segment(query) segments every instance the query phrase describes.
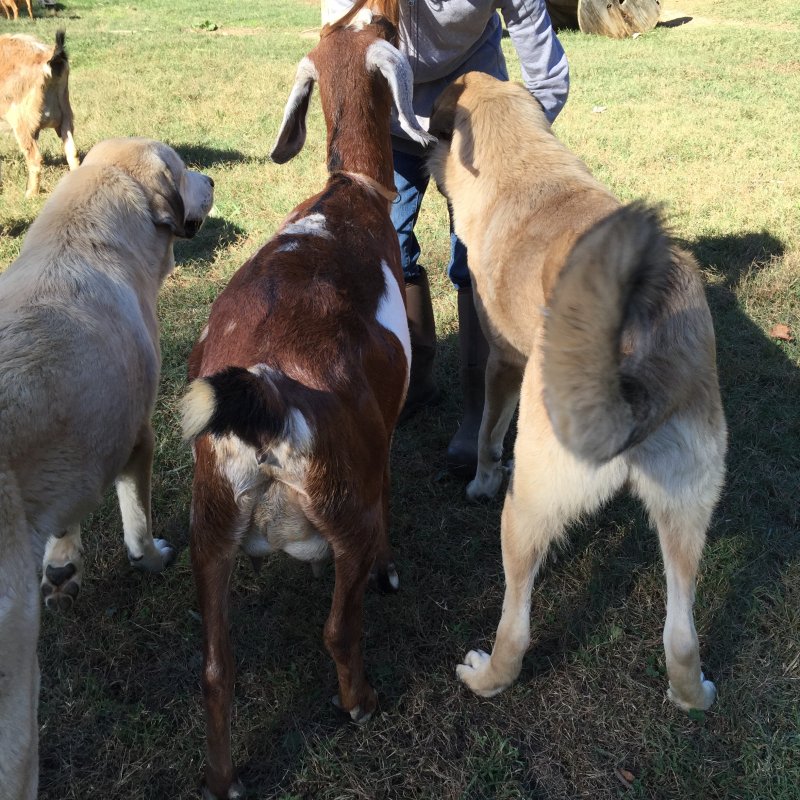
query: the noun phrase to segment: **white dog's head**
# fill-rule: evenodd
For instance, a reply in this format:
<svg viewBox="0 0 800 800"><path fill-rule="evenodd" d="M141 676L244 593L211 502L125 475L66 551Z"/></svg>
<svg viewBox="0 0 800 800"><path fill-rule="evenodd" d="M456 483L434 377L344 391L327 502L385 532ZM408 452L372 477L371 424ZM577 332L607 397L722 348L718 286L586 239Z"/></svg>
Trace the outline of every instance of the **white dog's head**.
<svg viewBox="0 0 800 800"><path fill-rule="evenodd" d="M147 195L154 224L167 227L177 237L192 238L201 227L213 204L213 179L198 172L188 170L180 157L172 148L160 142L145 138L121 138L102 141L94 146L83 161L84 165L111 166L119 168L141 185Z"/></svg>

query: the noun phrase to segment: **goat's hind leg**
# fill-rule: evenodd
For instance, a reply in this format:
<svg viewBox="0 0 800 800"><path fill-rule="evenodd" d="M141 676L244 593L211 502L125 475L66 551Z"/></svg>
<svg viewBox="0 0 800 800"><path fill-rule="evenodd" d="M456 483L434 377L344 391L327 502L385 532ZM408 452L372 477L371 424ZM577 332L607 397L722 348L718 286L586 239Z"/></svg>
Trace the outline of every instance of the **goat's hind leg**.
<svg viewBox="0 0 800 800"><path fill-rule="evenodd" d="M80 525L72 525L60 536L51 536L47 543L42 568L41 592L47 608L52 610L65 611L72 607L80 589L83 571L82 547Z"/></svg>
<svg viewBox="0 0 800 800"><path fill-rule="evenodd" d="M382 523L383 510L379 507L365 512L363 522L358 530L339 531L330 536L331 527L326 533L335 554L335 585L331 610L324 629L325 645L336 665L340 693L332 700L336 706L349 713L354 722L363 723L369 719L377 706L377 696L367 680L364 667L362 646L363 624L363 602L366 585L380 539L379 527Z"/></svg>
<svg viewBox="0 0 800 800"><path fill-rule="evenodd" d="M80 166L80 162L76 145L73 136L73 117L67 94L66 99L67 110L62 112L62 118L61 123L58 129L58 133L62 141L65 154L69 167L71 171L76 169Z"/></svg>
<svg viewBox="0 0 800 800"><path fill-rule="evenodd" d="M154 436L149 422L143 426L137 443L123 471L115 482L123 523L124 538L130 563L136 568L150 572L160 572L174 559L175 551L165 539L153 539L151 517L151 478L154 444Z"/></svg>
<svg viewBox="0 0 800 800"><path fill-rule="evenodd" d="M30 198L38 194L40 186L40 177L43 160L37 143L38 132L34 135L22 125L18 123L14 127L14 133L18 143L25 157L28 175L25 197Z"/></svg>

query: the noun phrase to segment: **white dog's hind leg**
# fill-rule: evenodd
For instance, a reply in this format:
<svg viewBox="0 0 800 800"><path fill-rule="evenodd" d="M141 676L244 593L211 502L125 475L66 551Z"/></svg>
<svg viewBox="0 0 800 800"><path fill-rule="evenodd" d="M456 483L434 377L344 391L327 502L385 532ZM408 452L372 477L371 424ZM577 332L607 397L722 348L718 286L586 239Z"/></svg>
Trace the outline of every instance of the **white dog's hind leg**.
<svg viewBox="0 0 800 800"><path fill-rule="evenodd" d="M48 609L65 611L71 608L79 591L83 572L81 535L79 524L69 527L61 537L51 536L47 543L42 569L41 591Z"/></svg>
<svg viewBox="0 0 800 800"><path fill-rule="evenodd" d="M117 478L116 487L123 523L124 538L131 564L136 568L151 572L161 572L174 558L174 550L166 540L160 539L153 540L151 522L151 474L153 458L154 436L151 428L148 423L141 432L139 441L121 475Z"/></svg>
<svg viewBox="0 0 800 800"><path fill-rule="evenodd" d="M39 593L29 531L22 510L22 503L13 477L0 470L0 797L18 800L36 800L38 779L38 734L37 713L39 686L39 669L37 655L40 609Z"/></svg>
<svg viewBox="0 0 800 800"><path fill-rule="evenodd" d="M478 464L475 478L471 481L466 490L468 499L472 501L493 498L499 489L506 473L501 464L504 439L510 424L519 399L522 374L520 367L503 362L492 351L488 359L486 373L486 391L484 408L478 441Z"/></svg>

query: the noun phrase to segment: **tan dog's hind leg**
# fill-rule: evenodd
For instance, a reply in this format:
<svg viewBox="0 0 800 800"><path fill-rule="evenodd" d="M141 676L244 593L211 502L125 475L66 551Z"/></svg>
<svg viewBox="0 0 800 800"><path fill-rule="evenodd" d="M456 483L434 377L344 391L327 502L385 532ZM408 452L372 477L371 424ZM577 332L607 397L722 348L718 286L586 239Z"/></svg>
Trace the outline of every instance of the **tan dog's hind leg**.
<svg viewBox="0 0 800 800"><path fill-rule="evenodd" d="M160 572L171 562L175 554L171 545L164 539L153 540L151 522L151 474L153 458L154 436L149 423L142 428L139 440L122 474L117 478L116 486L123 524L124 538L131 564L136 568L151 572Z"/></svg>
<svg viewBox="0 0 800 800"><path fill-rule="evenodd" d="M483 696L493 696L509 686L518 676L530 639L530 617L531 595L534 579L552 541L561 536L565 526L583 512L595 509L622 486L628 469L620 458L598 469L579 461L562 447L554 436L541 399L536 397L527 370L523 387L523 399L520 411L519 433L515 449L515 472L507 493L502 517L501 538L506 587L501 618L491 656L481 651L471 651L457 668L457 675L472 691ZM532 400L532 413L526 412L526 402Z"/></svg>
<svg viewBox="0 0 800 800"><path fill-rule="evenodd" d="M489 499L495 496L502 483L505 473L501 460L504 440L518 403L522 378L522 367L504 361L496 351L492 350L487 361L486 378L485 401L478 442L478 460L476 476L468 485L466 491L469 500Z"/></svg>
<svg viewBox="0 0 800 800"><path fill-rule="evenodd" d="M679 422L670 423L682 429L677 445L664 447L659 453L642 459L632 472L632 483L647 507L651 518L658 531L667 581L667 610L663 637L669 683L668 697L683 710L708 708L715 700L716 690L713 683L705 679L700 666L699 647L693 614L696 576L704 545L706 533L723 478L724 448L724 431L696 437L689 427Z"/></svg>
<svg viewBox="0 0 800 800"><path fill-rule="evenodd" d="M47 544L42 569L41 591L48 609L65 611L71 608L79 591L82 577L82 551L80 525L75 525L68 528L66 532L60 537L51 536Z"/></svg>

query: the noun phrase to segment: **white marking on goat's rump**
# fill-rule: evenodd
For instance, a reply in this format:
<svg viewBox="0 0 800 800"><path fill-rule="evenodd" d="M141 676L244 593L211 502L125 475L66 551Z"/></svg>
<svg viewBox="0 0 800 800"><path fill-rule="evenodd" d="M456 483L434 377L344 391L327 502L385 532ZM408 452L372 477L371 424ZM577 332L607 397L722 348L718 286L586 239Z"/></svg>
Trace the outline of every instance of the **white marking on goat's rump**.
<svg viewBox="0 0 800 800"><path fill-rule="evenodd" d="M403 348L409 369L411 362L411 345L406 311L399 285L387 263L383 259L381 263L386 288L378 306L376 318L379 323L398 338Z"/></svg>
<svg viewBox="0 0 800 800"><path fill-rule="evenodd" d="M232 320L227 325L224 331L224 335L228 335L232 333L237 327L237 323Z"/></svg>
<svg viewBox="0 0 800 800"><path fill-rule="evenodd" d="M264 482L264 478L259 468L255 448L245 443L237 437L231 434L224 436L213 436L213 445L219 471L228 481L232 489L235 501L240 507L248 502L244 496L249 495Z"/></svg>
<svg viewBox="0 0 800 800"><path fill-rule="evenodd" d="M278 232L278 235L311 235L320 236L326 238L332 238L332 233L327 229L325 216L320 213L314 213L288 224Z"/></svg>
<svg viewBox="0 0 800 800"><path fill-rule="evenodd" d="M299 242L292 240L276 248L275 253L285 252L289 252L297 250L300 246Z"/></svg>

